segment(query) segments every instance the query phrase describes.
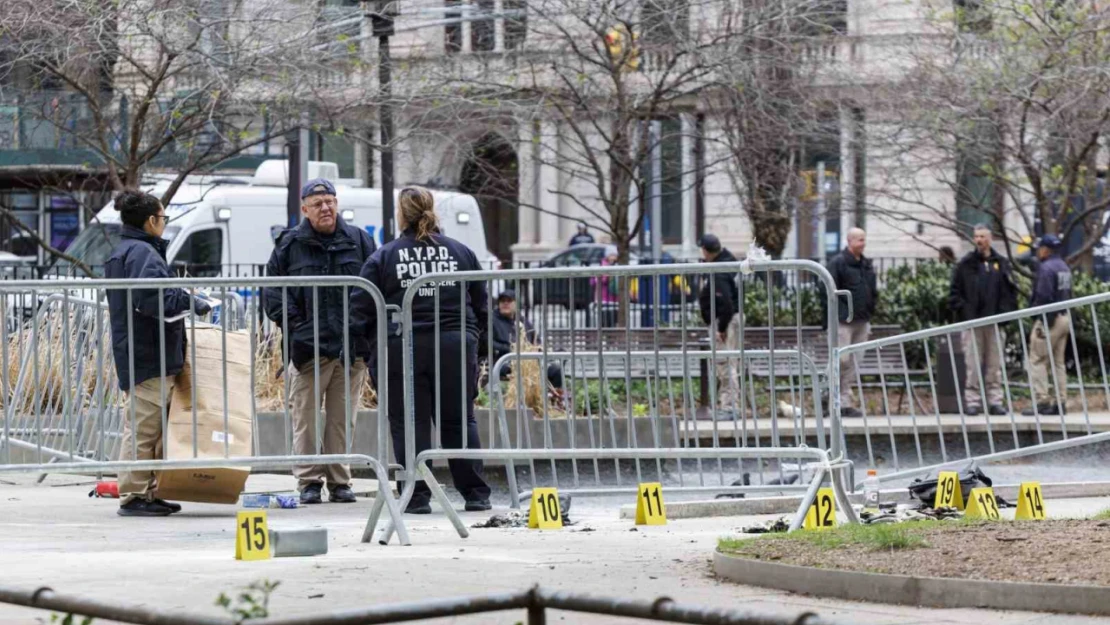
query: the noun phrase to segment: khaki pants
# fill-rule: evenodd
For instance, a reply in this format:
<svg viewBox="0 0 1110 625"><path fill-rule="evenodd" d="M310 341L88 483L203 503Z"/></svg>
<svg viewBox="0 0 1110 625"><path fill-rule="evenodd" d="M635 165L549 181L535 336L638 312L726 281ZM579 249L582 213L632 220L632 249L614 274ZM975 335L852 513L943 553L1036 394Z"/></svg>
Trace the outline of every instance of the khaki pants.
<svg viewBox="0 0 1110 625"><path fill-rule="evenodd" d="M1070 332L1071 324L1068 315L1057 317L1046 338L1042 321L1037 321L1033 326L1030 339L1030 377L1037 404L1061 404L1062 409L1067 400L1065 354ZM1051 388L1048 368L1052 363L1055 367L1056 389ZM1051 361L1049 355L1049 342L1052 350Z"/></svg>
<svg viewBox="0 0 1110 625"><path fill-rule="evenodd" d="M323 423L323 437L321 454L347 454L346 417L346 402L343 360L322 357L319 361L319 395L321 404L324 408ZM315 391L315 366L311 361L294 370L291 386L291 394L294 453L298 455L317 455ZM293 475L297 478L301 489L309 484L327 482L330 488L350 484L351 472L348 465L338 464L322 465L298 465L293 468ZM356 359L350 367L351 419L351 448L354 449L355 424L361 390L366 380L367 369L363 359Z"/></svg>
<svg viewBox="0 0 1110 625"><path fill-rule="evenodd" d="M136 385L128 395L129 403L124 409L123 416L124 426L119 459L123 461L160 459L163 455L162 409L164 404L168 415L170 399L175 385L175 377L160 378L156 377ZM125 505L135 499L152 499L155 488L156 474L151 471L118 472L120 505ZM163 379L165 383L165 402L162 401L162 383ZM131 407L134 407L134 430L132 426Z"/></svg>
<svg viewBox="0 0 1110 625"><path fill-rule="evenodd" d="M725 359L718 359L715 364L717 379L718 406L723 410L729 410L739 412L740 408L739 383L738 375L737 358L729 358ZM734 315L728 325L724 343L717 342L717 349L738 350L740 342L740 326L739 315Z"/></svg>
<svg viewBox="0 0 1110 625"><path fill-rule="evenodd" d="M854 403L852 390L858 384L856 361L864 355L857 353L854 357L850 355L841 358L840 363L840 392L842 408L852 407ZM870 334L870 321L854 321L850 323L840 323L838 327L838 345L842 347L866 341Z"/></svg>
<svg viewBox="0 0 1110 625"><path fill-rule="evenodd" d="M998 343L995 333L995 326L984 326L964 331L962 338L965 361L966 376L965 407L974 407L983 408L979 371L982 370L982 379L986 386L988 406L1003 405L1003 391L1001 383L1001 372Z"/></svg>

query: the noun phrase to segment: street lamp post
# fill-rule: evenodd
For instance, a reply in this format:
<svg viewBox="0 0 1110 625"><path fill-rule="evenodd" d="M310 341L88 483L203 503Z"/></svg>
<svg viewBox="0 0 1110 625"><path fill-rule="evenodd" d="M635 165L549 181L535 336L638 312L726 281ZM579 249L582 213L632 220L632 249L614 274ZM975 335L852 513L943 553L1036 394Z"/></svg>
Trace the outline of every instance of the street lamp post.
<svg viewBox="0 0 1110 625"><path fill-rule="evenodd" d="M382 210L382 242L386 243L392 240L394 235L394 170L392 142L394 133L393 120L392 85L392 66L389 43L389 39L394 33L394 18L398 13L395 1L388 0L377 0L375 11L368 13L372 27L372 35L378 38L379 113Z"/></svg>

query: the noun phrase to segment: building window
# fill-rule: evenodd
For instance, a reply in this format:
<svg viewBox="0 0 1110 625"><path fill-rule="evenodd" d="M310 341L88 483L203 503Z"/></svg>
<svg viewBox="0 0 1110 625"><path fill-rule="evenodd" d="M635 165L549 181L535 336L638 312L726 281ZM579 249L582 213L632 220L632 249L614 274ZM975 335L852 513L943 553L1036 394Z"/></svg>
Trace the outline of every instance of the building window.
<svg viewBox="0 0 1110 625"><path fill-rule="evenodd" d="M522 49L527 31L527 23L526 0L502 0L503 11L507 13L516 12L504 18L504 49L509 50Z"/></svg>
<svg viewBox="0 0 1110 625"><path fill-rule="evenodd" d="M450 23L445 26L445 49L446 53L451 54L461 52L463 43L462 34L462 25L460 21L454 23ZM458 19L462 17L461 12L455 11L449 11L445 13L445 20ZM460 6L462 0L445 0L445 6L449 8Z"/></svg>
<svg viewBox="0 0 1110 625"><path fill-rule="evenodd" d="M991 31L992 23L990 13L983 5L982 0L953 0L958 30L965 33L984 33Z"/></svg>
<svg viewBox="0 0 1110 625"><path fill-rule="evenodd" d="M682 218L683 140L681 120L675 116L658 120L656 127L659 132L658 146L641 166L641 177L643 189L640 200L640 208L646 219L650 220L653 203L657 196L660 203L661 221L660 226L664 244L682 244L683 227ZM659 185L655 184L654 173L659 171ZM655 224L644 222L648 228L655 228ZM645 131L650 131L650 126L645 123ZM645 238L645 244L651 243Z"/></svg>
<svg viewBox="0 0 1110 625"><path fill-rule="evenodd" d="M688 0L644 0L641 10L641 21L639 37L641 44L648 47L678 45L689 39L689 9Z"/></svg>
<svg viewBox="0 0 1110 625"><path fill-rule="evenodd" d="M495 50L494 17L485 17L471 22L471 51L476 52L489 52ZM494 11L494 0L478 0L472 4L475 13L479 15L491 15Z"/></svg>

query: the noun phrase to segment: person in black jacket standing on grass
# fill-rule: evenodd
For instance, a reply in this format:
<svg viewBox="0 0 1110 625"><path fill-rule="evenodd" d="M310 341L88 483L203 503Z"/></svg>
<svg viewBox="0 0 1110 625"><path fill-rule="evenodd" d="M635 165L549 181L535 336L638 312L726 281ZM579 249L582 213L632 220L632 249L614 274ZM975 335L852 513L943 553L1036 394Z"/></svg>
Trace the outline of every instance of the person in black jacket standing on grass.
<svg viewBox="0 0 1110 625"><path fill-rule="evenodd" d="M847 247L829 261L828 269L838 289L850 291L852 301L853 319L849 323L847 306L839 306L838 343L841 347L866 341L870 334L870 321L875 311L878 297L876 276L870 259L863 255L866 243L866 234L861 228L853 227L847 233ZM856 417L863 415L854 405L852 390L857 384L856 356L841 358L840 367L841 416Z"/></svg>
<svg viewBox="0 0 1110 625"><path fill-rule="evenodd" d="M185 336L184 319L168 323L163 320L191 310L200 316L210 311L209 305L179 288L147 289L123 289L107 289L114 362L120 387L128 396L129 403L123 414L124 428L119 457L121 461L159 459L163 447L162 412L168 410L177 375L182 371L185 361ZM166 262L167 241L161 238L166 226L166 214L158 199L146 193L129 190L120 193L114 203L123 223L120 240L105 265L105 277L109 279L165 279L173 276ZM120 499L119 516L166 516L181 510L181 506L154 497L156 480L152 471L121 471L118 476Z"/></svg>
<svg viewBox="0 0 1110 625"><path fill-rule="evenodd" d="M291 390L294 454L316 455L316 414L321 402L326 408L321 449L324 454L348 454L345 388L349 387L351 396L351 433L355 432L355 418L371 355L371 344L367 335L348 322L348 353L344 353L343 327L344 291L343 287L271 287L264 290L266 315L288 334ZM267 269L267 276L357 276L362 265L377 248L367 232L345 222L339 214L335 187L323 178L309 181L301 190L303 222L279 235ZM351 472L348 464L296 465L292 471L298 482L301 503L321 504L323 487L326 480L331 502L348 503L357 500L350 486ZM345 380L345 366L349 366L349 380Z"/></svg>
<svg viewBox="0 0 1110 625"><path fill-rule="evenodd" d="M477 394L477 348L488 319L487 291L483 280L463 282L446 280L419 287L412 302L412 369L416 455L432 447L432 423L437 424L444 449L463 449L463 432L465 427L467 449L481 449L473 402ZM388 305L402 306L406 292L415 279L427 273L447 273L482 270L474 252L460 242L441 234L432 194L425 188L407 187L400 192L396 219L402 231L401 236L378 250L364 265L360 275L379 288ZM389 331L388 412L396 462L405 463L405 431L403 346L401 333ZM452 459L448 461L455 488L464 496L466 511L490 510L490 489L482 475L482 461ZM368 294L360 291L352 296L351 313L358 327L369 333L376 327L377 308ZM424 480L418 480L405 512L419 514L430 514L430 491ZM465 355L465 367L460 370L460 361ZM438 393L440 414L435 414ZM439 349L438 369L435 354Z"/></svg>
<svg viewBox="0 0 1110 625"><path fill-rule="evenodd" d="M965 255L953 269L949 300L949 308L957 322L971 320L1017 310L1017 295L1009 262L991 247L992 233L986 224L975 225L973 236L976 249ZM1000 349L1005 343L1002 327L998 329L1003 345L997 343L994 324L965 330L962 340L966 369L964 413L974 416L983 412L983 394L980 388L980 371L986 387L987 409L990 415L1004 415Z"/></svg>
<svg viewBox="0 0 1110 625"><path fill-rule="evenodd" d="M699 307L703 321L710 326L711 340L715 340L716 349L737 350L741 339L738 311L738 291L735 273L722 272L710 274L699 294ZM717 419L735 419L739 409L739 385L736 358L727 358L716 361L718 405L720 409L716 414ZM737 262L736 258L727 248L723 248L719 239L714 234L704 234L699 241L704 263L722 263Z"/></svg>

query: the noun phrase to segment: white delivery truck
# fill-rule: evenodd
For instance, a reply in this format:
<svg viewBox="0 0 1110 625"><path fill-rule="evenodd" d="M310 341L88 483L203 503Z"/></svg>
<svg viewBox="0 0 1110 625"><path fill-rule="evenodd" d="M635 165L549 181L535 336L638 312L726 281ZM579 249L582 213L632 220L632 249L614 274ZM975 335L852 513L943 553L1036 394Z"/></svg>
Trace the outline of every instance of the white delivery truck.
<svg viewBox="0 0 1110 625"><path fill-rule="evenodd" d="M253 176L227 177L191 177L178 190L166 208L167 226L163 237L170 241L166 258L172 267L183 269L192 276L260 276L272 253L274 238L287 226L287 160L267 160L260 165ZM481 212L473 197L460 193L433 191L443 233L468 245L484 265L496 269L497 258L487 250ZM356 186L338 177L338 168L334 163L309 162L308 178L324 177L335 182L340 214L348 223L364 229L381 244L381 190ZM67 253L100 271L119 239L121 224L118 212L110 202L73 242ZM155 179L143 189L158 197L169 186L169 180ZM74 275L62 260L56 273Z"/></svg>

